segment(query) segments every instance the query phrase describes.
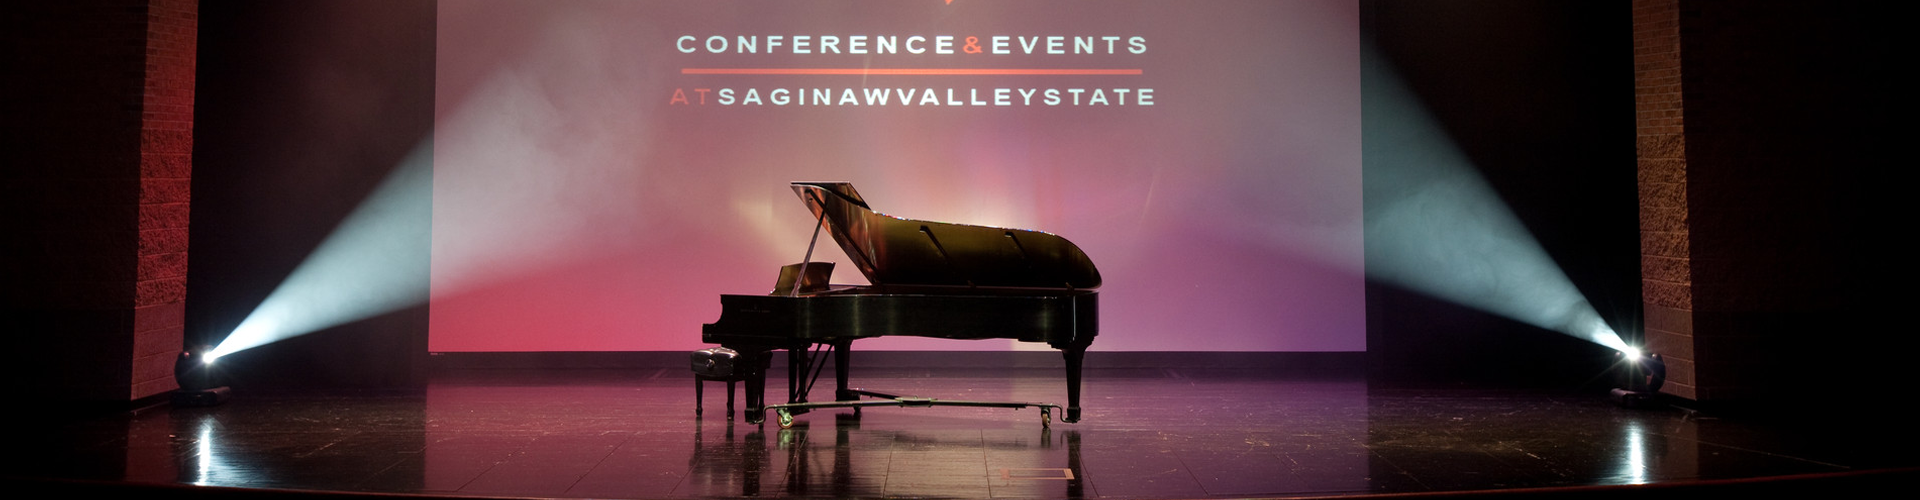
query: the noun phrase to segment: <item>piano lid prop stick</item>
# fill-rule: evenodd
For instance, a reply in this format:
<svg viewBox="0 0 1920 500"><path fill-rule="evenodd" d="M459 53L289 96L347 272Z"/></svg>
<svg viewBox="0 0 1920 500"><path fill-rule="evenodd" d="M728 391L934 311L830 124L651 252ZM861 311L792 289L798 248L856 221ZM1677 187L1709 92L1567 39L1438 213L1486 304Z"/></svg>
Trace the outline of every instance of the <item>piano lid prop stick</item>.
<svg viewBox="0 0 1920 500"><path fill-rule="evenodd" d="M806 194L818 205L822 207L818 220L807 250L800 267L793 286L787 294L791 297L797 297L800 290L804 284L807 268L811 260L811 255L814 251L826 214L824 202L811 193Z"/></svg>

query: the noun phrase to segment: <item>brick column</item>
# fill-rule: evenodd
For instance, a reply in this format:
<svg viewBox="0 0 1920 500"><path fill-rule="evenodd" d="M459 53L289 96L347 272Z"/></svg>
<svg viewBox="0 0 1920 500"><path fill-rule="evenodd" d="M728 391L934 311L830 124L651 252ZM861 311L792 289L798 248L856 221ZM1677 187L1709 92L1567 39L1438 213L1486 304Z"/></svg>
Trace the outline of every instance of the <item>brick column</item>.
<svg viewBox="0 0 1920 500"><path fill-rule="evenodd" d="M135 286L131 399L167 392L175 388L171 365L183 342L187 267L188 222L191 179L198 0L152 0L147 3L145 67L141 113L139 176L138 255Z"/></svg>
<svg viewBox="0 0 1920 500"><path fill-rule="evenodd" d="M1647 345L1669 358L1669 393L1707 403L1793 402L1846 395L1875 397L1883 384L1905 387L1908 337L1889 326L1905 324L1904 310L1888 304L1900 299L1896 269L1906 258L1882 258L1878 253L1906 249L1890 240L1911 222L1892 176L1904 162L1904 113L1896 112L1898 53L1892 9L1869 3L1809 4L1787 0L1724 2L1688 0L1636 0L1633 5L1638 169L1640 186L1643 295Z"/></svg>
<svg viewBox="0 0 1920 500"><path fill-rule="evenodd" d="M1664 391L1687 398L1698 398L1693 349L1693 297L1687 197L1688 192L1685 123L1682 93L1679 0L1636 0L1632 3L1636 122L1636 146L1640 205L1643 300L1645 311L1644 342L1649 350L1662 354L1668 365L1668 383Z"/></svg>
<svg viewBox="0 0 1920 500"><path fill-rule="evenodd" d="M0 47L0 87L0 137L4 137L0 230L0 298L5 299L4 331L16 360L7 367L27 396L49 401L124 402L173 390L171 359L182 343L198 0L77 0L59 2L16 2L1 7L12 31Z"/></svg>

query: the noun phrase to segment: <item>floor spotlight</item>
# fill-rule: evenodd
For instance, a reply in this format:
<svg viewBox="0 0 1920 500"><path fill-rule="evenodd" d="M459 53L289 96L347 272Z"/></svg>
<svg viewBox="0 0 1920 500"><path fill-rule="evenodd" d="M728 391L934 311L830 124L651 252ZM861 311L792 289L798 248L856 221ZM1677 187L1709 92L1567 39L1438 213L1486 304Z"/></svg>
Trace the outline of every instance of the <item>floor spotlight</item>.
<svg viewBox="0 0 1920 500"><path fill-rule="evenodd" d="M181 387L173 393L171 400L173 405L181 407L215 406L223 403L230 398L230 389L217 383L214 357L208 356L213 346L199 345L186 348L177 356L174 368L175 381Z"/></svg>
<svg viewBox="0 0 1920 500"><path fill-rule="evenodd" d="M1658 390L1664 385L1666 368L1663 357L1655 353L1646 353L1636 348L1629 347L1620 351L1621 361L1627 378L1626 387L1613 389L1610 393L1617 403L1624 407L1635 408L1655 406L1660 398Z"/></svg>

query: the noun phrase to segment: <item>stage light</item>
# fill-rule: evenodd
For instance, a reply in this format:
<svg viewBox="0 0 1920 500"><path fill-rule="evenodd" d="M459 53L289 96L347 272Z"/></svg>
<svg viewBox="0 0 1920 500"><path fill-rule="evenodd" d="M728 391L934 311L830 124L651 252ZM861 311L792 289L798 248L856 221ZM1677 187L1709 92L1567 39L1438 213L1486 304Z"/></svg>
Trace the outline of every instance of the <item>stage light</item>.
<svg viewBox="0 0 1920 500"><path fill-rule="evenodd" d="M181 390L188 391L197 391L212 387L210 379L210 363L205 357L206 347L195 347L182 350L177 356L173 371L176 382Z"/></svg>
<svg viewBox="0 0 1920 500"><path fill-rule="evenodd" d="M211 406L223 403L230 397L230 389L217 383L213 359L207 355L213 349L209 346L200 345L187 347L177 356L174 368L174 376L179 389L173 393L171 400L175 406L187 407L196 406Z"/></svg>
<svg viewBox="0 0 1920 500"><path fill-rule="evenodd" d="M1663 358L1657 354L1649 354L1644 356L1630 357L1631 374L1630 389L1643 392L1657 392L1664 384L1666 368Z"/></svg>
<svg viewBox="0 0 1920 500"><path fill-rule="evenodd" d="M1626 387L1613 389L1611 394L1616 403L1624 407L1634 408L1655 406L1660 401L1659 390L1665 383L1666 368L1663 357L1656 353L1646 353L1637 348L1628 347L1631 351L1623 350L1619 366L1624 374Z"/></svg>

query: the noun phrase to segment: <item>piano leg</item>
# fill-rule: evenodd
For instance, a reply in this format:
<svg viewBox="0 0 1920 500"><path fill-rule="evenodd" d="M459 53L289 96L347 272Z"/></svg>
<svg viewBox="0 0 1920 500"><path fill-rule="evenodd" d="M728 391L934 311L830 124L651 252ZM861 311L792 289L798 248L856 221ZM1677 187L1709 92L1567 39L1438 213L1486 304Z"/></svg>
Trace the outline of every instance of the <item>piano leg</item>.
<svg viewBox="0 0 1920 500"><path fill-rule="evenodd" d="M788 376L789 390L787 403L806 403L806 387L811 370L810 361L807 350L804 344L801 348L787 348L789 372Z"/></svg>
<svg viewBox="0 0 1920 500"><path fill-rule="evenodd" d="M1076 343L1063 348L1062 353L1065 360L1068 389L1068 408L1062 422L1071 423L1079 422L1081 415L1080 400L1081 392L1082 362L1088 345Z"/></svg>
<svg viewBox="0 0 1920 500"><path fill-rule="evenodd" d="M754 371L745 378L746 386L746 419L748 423L759 424L764 420L764 410L765 370L763 368ZM729 409L729 417L731 418L731 409Z"/></svg>
<svg viewBox="0 0 1920 500"><path fill-rule="evenodd" d="M770 365L771 355L770 351L763 349L755 350L735 349L747 354L739 362L743 363L747 371L744 377L746 385L746 420L752 424L759 424L765 420L765 384L766 372ZM731 407L729 407L729 416L731 419Z"/></svg>
<svg viewBox="0 0 1920 500"><path fill-rule="evenodd" d="M836 392L835 397L837 401L855 401L860 399L860 394L850 390L849 384L850 356L850 341L834 343L835 357ZM859 409L856 408L856 415Z"/></svg>

